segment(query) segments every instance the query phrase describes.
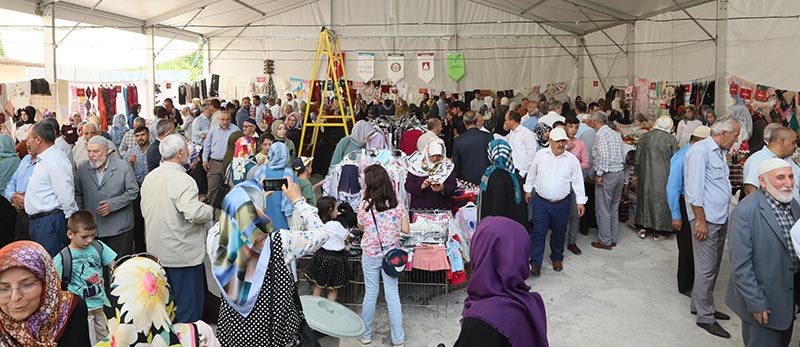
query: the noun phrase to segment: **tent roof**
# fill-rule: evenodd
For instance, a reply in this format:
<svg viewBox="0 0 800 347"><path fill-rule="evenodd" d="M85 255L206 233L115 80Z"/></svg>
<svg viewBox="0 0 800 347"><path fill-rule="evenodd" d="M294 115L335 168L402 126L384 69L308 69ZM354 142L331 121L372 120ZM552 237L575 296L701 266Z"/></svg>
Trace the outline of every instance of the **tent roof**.
<svg viewBox="0 0 800 347"><path fill-rule="evenodd" d="M58 18L77 22L98 3L97 7L83 21L88 24L116 26L133 31L141 31L141 27L157 25L159 35L187 40L216 36L223 33L243 31L245 26L268 24L271 17L322 1L313 0L137 0L135 6L128 0L63 0L54 2ZM713 0L521 0L465 0L518 16L522 20L535 21L571 34L582 35L668 12L696 6ZM39 2L35 0L7 0L2 7L23 12L35 13ZM182 29L190 21L190 27Z"/></svg>

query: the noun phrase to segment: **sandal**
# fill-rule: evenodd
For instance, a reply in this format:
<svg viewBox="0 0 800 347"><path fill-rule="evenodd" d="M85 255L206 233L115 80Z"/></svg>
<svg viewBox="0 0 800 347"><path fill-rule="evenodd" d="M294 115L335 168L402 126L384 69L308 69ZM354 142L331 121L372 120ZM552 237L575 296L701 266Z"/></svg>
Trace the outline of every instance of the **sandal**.
<svg viewBox="0 0 800 347"><path fill-rule="evenodd" d="M657 241L658 240L660 239L660 235L658 233L654 233L653 235L653 239Z"/></svg>
<svg viewBox="0 0 800 347"><path fill-rule="evenodd" d="M647 235L647 233L645 229L641 229L638 231L638 235L640 239L645 239Z"/></svg>

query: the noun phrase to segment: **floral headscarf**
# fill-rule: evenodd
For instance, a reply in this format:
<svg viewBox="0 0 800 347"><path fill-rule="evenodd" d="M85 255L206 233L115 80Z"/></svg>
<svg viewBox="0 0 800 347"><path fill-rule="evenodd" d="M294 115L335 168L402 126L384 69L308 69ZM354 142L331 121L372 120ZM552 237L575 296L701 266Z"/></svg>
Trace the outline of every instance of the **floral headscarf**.
<svg viewBox="0 0 800 347"><path fill-rule="evenodd" d="M409 158L409 162L408 171L418 177L430 177L434 182L443 183L450 175L454 169L454 163L446 157L446 149L444 143L441 139L434 139L424 148L422 153L416 153ZM441 155L442 159L438 163L433 163L429 158L434 155Z"/></svg>
<svg viewBox="0 0 800 347"><path fill-rule="evenodd" d="M167 281L166 271L156 262L146 257L134 257L120 264L113 272L111 286L108 297L116 316L108 318L109 336L94 347L146 346L162 346L166 347L199 346L201 338L193 324L172 324L177 310L172 291Z"/></svg>
<svg viewBox="0 0 800 347"><path fill-rule="evenodd" d="M544 139L545 133L549 133L553 128L544 123L539 123L534 127L533 132L535 133L537 142L540 147L545 148L549 147L549 141Z"/></svg>
<svg viewBox="0 0 800 347"><path fill-rule="evenodd" d="M40 306L33 314L23 321L18 321L0 310L0 345L12 347L44 346L49 347L57 347L56 341L61 335L69 317L77 302L73 293L61 290L60 278L55 268L52 258L42 246L32 241L17 241L0 249L0 273L12 268L22 268L32 273L41 283L43 287Z"/></svg>
<svg viewBox="0 0 800 347"><path fill-rule="evenodd" d="M230 166L230 170L231 178L236 185L244 180L249 169L255 166L255 162L253 158L256 152L256 140L252 137L248 136L244 136L236 140L233 157Z"/></svg>

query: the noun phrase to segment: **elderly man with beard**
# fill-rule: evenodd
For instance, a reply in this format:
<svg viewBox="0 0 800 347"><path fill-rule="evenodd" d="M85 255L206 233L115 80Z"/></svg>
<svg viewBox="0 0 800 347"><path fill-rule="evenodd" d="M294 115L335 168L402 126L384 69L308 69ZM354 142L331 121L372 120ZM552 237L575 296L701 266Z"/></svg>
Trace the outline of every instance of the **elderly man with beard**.
<svg viewBox="0 0 800 347"><path fill-rule="evenodd" d="M94 136L88 143L87 147L89 160L78 167L75 176L75 198L79 208L88 210L94 215L97 221L97 238L105 243L121 257L133 253L133 235L134 221L133 204L139 193L139 188L133 168L116 154L113 149L113 144L102 136Z"/></svg>
<svg viewBox="0 0 800 347"><path fill-rule="evenodd" d="M788 346L791 338L794 318L794 276L800 268L800 261L792 241L793 224L800 218L800 205L793 199L794 177L792 168L784 159L772 158L761 163L758 168L759 189L743 199L731 213L729 242L732 274L730 279L725 303L742 319L742 334L745 346Z"/></svg>
<svg viewBox="0 0 800 347"><path fill-rule="evenodd" d="M203 309L205 274L203 263L205 252L206 223L213 219L213 208L199 201L197 184L186 172L184 166L190 163L191 152L184 137L173 133L162 140L159 149L163 162L146 176L141 188L141 202L142 212L146 222L146 235L147 251L158 257L167 274L168 281L174 291L177 313L173 323L190 323L201 319Z"/></svg>
<svg viewBox="0 0 800 347"><path fill-rule="evenodd" d="M88 122L83 125L83 130L82 137L77 141L72 149L74 166L79 167L83 164L88 161L87 145L90 139L100 134L100 130L96 123Z"/></svg>

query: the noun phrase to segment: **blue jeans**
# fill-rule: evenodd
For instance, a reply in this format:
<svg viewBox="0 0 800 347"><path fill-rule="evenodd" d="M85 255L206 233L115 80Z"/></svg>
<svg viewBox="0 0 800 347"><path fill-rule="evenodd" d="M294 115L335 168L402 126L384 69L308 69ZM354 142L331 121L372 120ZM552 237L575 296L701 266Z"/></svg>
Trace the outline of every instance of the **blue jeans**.
<svg viewBox="0 0 800 347"><path fill-rule="evenodd" d="M362 305L362 320L364 321L366 328L362 336L365 339L371 339L372 333L372 324L375 313L375 308L380 289L379 286L380 276L382 276L384 284L384 296L388 307L391 332L391 339L393 344L398 345L404 343L404 332L402 324L402 312L398 289L398 279L390 277L386 273L382 271L382 261L383 257L371 257L362 252L362 271L364 276L365 288L365 296Z"/></svg>
<svg viewBox="0 0 800 347"><path fill-rule="evenodd" d="M533 221L533 231L530 236L531 244L531 248L530 263L541 269L546 239L548 229L552 230L550 240L551 253L550 258L552 262L560 262L563 260L564 242L570 207L570 201L569 196L556 204L552 204L544 200L534 193L532 197Z"/></svg>
<svg viewBox="0 0 800 347"><path fill-rule="evenodd" d="M71 243L66 234L67 230L67 221L63 212L59 212L38 218L29 220L29 230L31 240L36 242L43 246L51 256L55 257L65 245Z"/></svg>

